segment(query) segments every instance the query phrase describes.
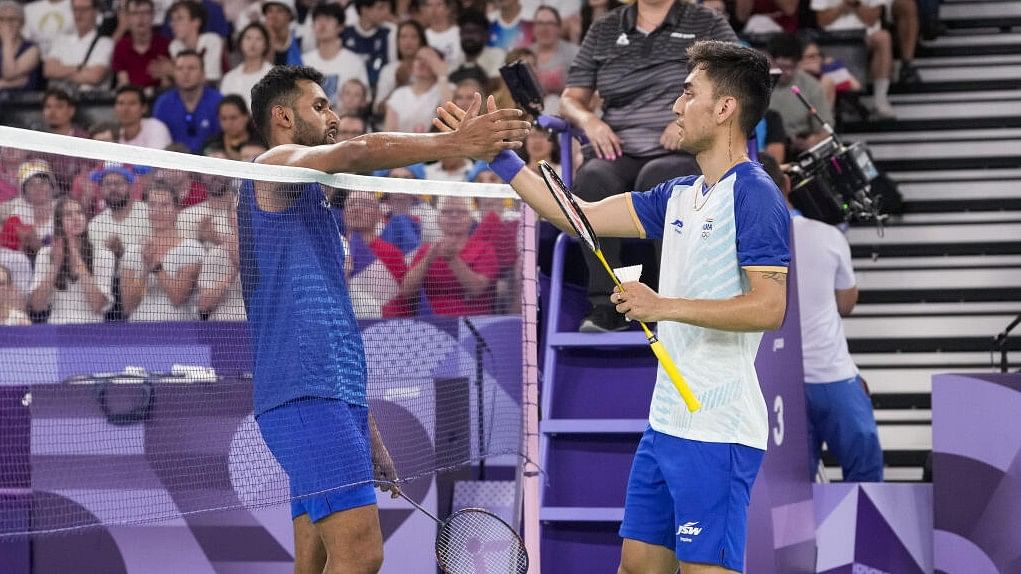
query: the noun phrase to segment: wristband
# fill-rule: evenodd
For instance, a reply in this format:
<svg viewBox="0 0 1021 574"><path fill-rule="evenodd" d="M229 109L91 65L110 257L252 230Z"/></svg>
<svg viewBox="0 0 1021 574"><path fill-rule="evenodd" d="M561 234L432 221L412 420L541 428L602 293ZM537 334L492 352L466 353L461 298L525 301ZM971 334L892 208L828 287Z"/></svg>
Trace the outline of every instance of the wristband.
<svg viewBox="0 0 1021 574"><path fill-rule="evenodd" d="M490 169L505 181L509 183L526 164L517 154L509 150L503 150L497 154L491 162L489 162Z"/></svg>

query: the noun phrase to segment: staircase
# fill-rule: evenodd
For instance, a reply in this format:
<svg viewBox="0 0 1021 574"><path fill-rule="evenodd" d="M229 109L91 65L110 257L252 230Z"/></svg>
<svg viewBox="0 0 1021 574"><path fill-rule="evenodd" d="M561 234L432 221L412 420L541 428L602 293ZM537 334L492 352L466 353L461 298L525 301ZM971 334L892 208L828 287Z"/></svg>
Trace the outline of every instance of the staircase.
<svg viewBox="0 0 1021 574"><path fill-rule="evenodd" d="M885 458L887 481L916 481L922 479L923 465L931 448L931 374L942 372L991 372L1000 358L991 356L992 340L1021 310L1021 1L943 0L940 17L948 30L945 36L922 44L916 61L923 83L906 89L895 86L891 100L898 114L898 121L875 124L852 123L845 126L845 140L866 141L879 165L897 182L905 201L905 215L888 222L882 238L872 226L855 226L848 233L862 297L853 315L843 320L851 351L871 389ZM825 457L828 477L839 480L840 470L832 458ZM1009 347L1021 350L1020 334ZM1021 367L1016 351L1011 370Z"/></svg>

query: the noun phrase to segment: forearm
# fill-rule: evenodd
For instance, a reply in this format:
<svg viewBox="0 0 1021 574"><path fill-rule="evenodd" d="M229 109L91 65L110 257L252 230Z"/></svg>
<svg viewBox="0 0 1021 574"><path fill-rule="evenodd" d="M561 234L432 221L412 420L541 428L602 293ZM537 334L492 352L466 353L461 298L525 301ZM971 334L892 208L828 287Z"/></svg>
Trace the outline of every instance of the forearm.
<svg viewBox="0 0 1021 574"><path fill-rule="evenodd" d="M46 78L51 79L65 79L72 75L75 70L74 68L66 66L61 62L54 58L50 58L45 61L43 68L43 73Z"/></svg>
<svg viewBox="0 0 1021 574"><path fill-rule="evenodd" d="M98 288L95 277L87 271L84 271L80 277L85 291L86 299L90 309L97 314L102 313L106 308L109 302L108 296Z"/></svg>
<svg viewBox="0 0 1021 574"><path fill-rule="evenodd" d="M409 270L401 284L397 297L402 298L409 298L416 294L424 282L431 261L431 257L427 255ZM435 249L431 245L428 249Z"/></svg>
<svg viewBox="0 0 1021 574"><path fill-rule="evenodd" d="M846 12L843 5L829 9L816 11L818 25L823 28L830 25Z"/></svg>
<svg viewBox="0 0 1021 574"><path fill-rule="evenodd" d="M144 296L146 287L144 277L135 277L130 274L121 274L122 299L125 311L129 315L136 310Z"/></svg>
<svg viewBox="0 0 1021 574"><path fill-rule="evenodd" d="M237 276L237 270L232 268L232 272L209 288L200 290L196 304L198 311L202 313L210 313L216 309L222 302L229 288Z"/></svg>
<svg viewBox="0 0 1021 574"><path fill-rule="evenodd" d="M30 293L29 302L29 308L33 311L40 312L44 311L49 307L52 294L55 289L54 280L54 274L48 273L38 287Z"/></svg>
<svg viewBox="0 0 1021 574"><path fill-rule="evenodd" d="M331 173L349 172L356 173L380 169L387 169L452 157L462 157L466 154L457 141L457 134L453 132L424 134L382 132L366 134L334 145L306 147L291 147L281 152L284 165L297 165Z"/></svg>
<svg viewBox="0 0 1021 574"><path fill-rule="evenodd" d="M858 18L868 27L875 25L879 20L882 14L882 7L872 7L861 4L859 4L855 9Z"/></svg>
<svg viewBox="0 0 1021 574"><path fill-rule="evenodd" d="M194 289L197 271L186 267L175 274L172 274L164 270L157 273L156 278L161 288L167 295L173 305L178 306L187 302Z"/></svg>
<svg viewBox="0 0 1021 574"><path fill-rule="evenodd" d="M591 94L586 98L582 99L583 94L570 94L570 88L567 89L561 97L560 104L560 114L574 126L579 128L589 121L597 117L593 110L590 107Z"/></svg>
<svg viewBox="0 0 1021 574"><path fill-rule="evenodd" d="M666 300L663 320L680 322L710 329L735 332L754 332L775 330L782 324L786 305L785 299L774 299L756 296L753 291L730 299L716 300L673 298Z"/></svg>
<svg viewBox="0 0 1021 574"><path fill-rule="evenodd" d="M493 282L487 277L470 269L468 265L459 257L452 257L449 262L449 266L461 286L470 298L475 298L484 294Z"/></svg>
<svg viewBox="0 0 1021 574"><path fill-rule="evenodd" d="M95 66L87 67L80 70L76 70L71 76L71 80L77 84L84 85L95 86L101 83L105 78L108 72L107 66L97 65Z"/></svg>
<svg viewBox="0 0 1021 574"><path fill-rule="evenodd" d="M577 235L540 176L530 169L525 168L520 170L517 174L509 183L518 195L543 218L550 222L559 229L571 235ZM583 212L588 203L576 197L576 199Z"/></svg>

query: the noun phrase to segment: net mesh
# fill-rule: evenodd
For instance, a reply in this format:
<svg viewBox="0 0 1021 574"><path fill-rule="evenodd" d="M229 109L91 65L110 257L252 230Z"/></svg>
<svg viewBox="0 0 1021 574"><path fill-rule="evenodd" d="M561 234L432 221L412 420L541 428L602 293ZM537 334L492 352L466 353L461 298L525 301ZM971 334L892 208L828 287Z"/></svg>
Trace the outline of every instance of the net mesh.
<svg viewBox="0 0 1021 574"><path fill-rule="evenodd" d="M216 509L255 508L291 500L312 504L323 494L359 497L354 485L371 486L375 469L385 465L373 447L370 412L402 482L498 455L511 455L509 465L522 463L522 409L526 340L532 310L522 306L522 262L532 231L505 186L339 175L197 157L0 128L0 159L13 175L17 193L0 207L0 537L77 529L95 525L144 524Z"/></svg>

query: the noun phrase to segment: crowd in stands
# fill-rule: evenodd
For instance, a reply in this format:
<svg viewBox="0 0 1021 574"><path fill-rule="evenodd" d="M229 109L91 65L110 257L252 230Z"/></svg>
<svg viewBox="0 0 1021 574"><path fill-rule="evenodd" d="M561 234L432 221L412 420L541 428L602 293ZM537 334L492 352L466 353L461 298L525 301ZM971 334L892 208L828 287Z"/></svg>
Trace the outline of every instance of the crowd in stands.
<svg viewBox="0 0 1021 574"><path fill-rule="evenodd" d="M494 95L502 108L515 105L498 72L503 63L529 61L545 93L544 112L567 116L598 145L586 155L575 149L575 170L584 161L617 159L621 144L613 130L646 112L633 106L646 84L610 86L599 71L607 62L594 26L622 15L619 0L225 0L0 0L0 100L12 94L42 93L40 131L249 162L266 148L249 115L250 89L275 64L309 64L326 75L325 89L340 117L340 138L352 138L374 130L429 132L436 107L449 99L466 108L475 92ZM180 170L159 170L2 147L0 157L0 324L91 322L107 320L243 320L234 204L239 182ZM423 198L401 194L337 193L333 200L349 249L349 278L356 310L364 317L396 317L423 313L468 314L514 311L518 249L516 210L504 201ZM896 116L887 96L891 83L920 81L912 61L922 22L915 0L704 0L696 3L715 13L711 37L748 42L765 50L781 73L768 113L756 134L761 150L783 163L828 135L787 87L797 85L823 118L834 124L841 100L871 87L875 104L865 115L882 121ZM457 158L376 175L439 180L497 182L496 176L475 161ZM868 76L860 77L824 51L827 32L857 30L868 56ZM556 164L560 154L554 135L536 129L521 152L533 170L543 158ZM83 100L97 101L97 94L109 94L111 121L89 122L79 109ZM656 141L632 140L656 148L671 149L669 126ZM654 57L682 58L686 35L671 35L677 52Z"/></svg>

